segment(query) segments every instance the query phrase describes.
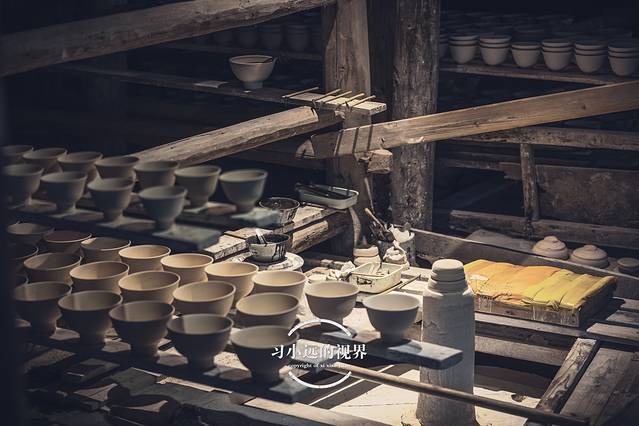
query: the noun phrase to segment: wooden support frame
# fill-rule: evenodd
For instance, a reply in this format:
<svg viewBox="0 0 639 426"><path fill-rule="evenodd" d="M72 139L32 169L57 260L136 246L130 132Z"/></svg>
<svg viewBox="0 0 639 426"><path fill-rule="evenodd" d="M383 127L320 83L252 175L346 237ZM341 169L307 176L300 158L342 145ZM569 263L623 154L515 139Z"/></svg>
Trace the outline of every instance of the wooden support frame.
<svg viewBox="0 0 639 426"><path fill-rule="evenodd" d="M336 0L245 0L241 2L234 0L193 0L186 2L178 2L90 19L4 35L0 39L0 75L5 76L59 63L94 57L207 34L217 31L259 23L282 16L334 3Z"/></svg>
<svg viewBox="0 0 639 426"><path fill-rule="evenodd" d="M540 219L540 208L535 158L534 149L533 145L520 144L520 157L524 206L524 215L527 221L536 221Z"/></svg>
<svg viewBox="0 0 639 426"><path fill-rule="evenodd" d="M330 158L382 148L391 148L406 145L423 143L528 126L631 110L639 108L639 81L632 81L510 101L401 120L346 129L336 132L313 136L310 142L317 158Z"/></svg>

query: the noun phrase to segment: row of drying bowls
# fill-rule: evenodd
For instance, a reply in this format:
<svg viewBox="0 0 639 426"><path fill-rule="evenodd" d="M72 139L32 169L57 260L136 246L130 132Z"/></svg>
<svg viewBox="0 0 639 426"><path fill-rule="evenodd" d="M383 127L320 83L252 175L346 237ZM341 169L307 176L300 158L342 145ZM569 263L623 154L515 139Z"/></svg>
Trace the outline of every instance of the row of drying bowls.
<svg viewBox="0 0 639 426"><path fill-rule="evenodd" d="M342 282L323 282L308 284L305 274L294 271L258 271L258 266L245 262L214 262L210 256L197 253L172 254L167 247L156 245L131 246L129 241L103 237L85 238L74 231L54 231L62 234L52 239L53 232L43 233L44 242L50 247L66 251L14 258L14 269L24 268L31 282L14 288L14 297L19 315L31 324L32 332L48 335L55 331L58 319L62 316L65 326L79 333L81 342L87 345L101 345L111 324L122 340L130 344L132 356L151 357L156 355L158 345L167 333L178 351L186 357L191 367L200 370L214 368L214 356L222 351L230 340L241 362L249 369L256 380L270 383L279 379L279 370L290 361L292 353L286 349L282 358L272 356L275 347L293 347L298 337L296 333L289 336L288 332L296 321L301 297L305 294L311 311L315 316L340 323L355 307L358 285ZM371 322L389 344L401 341L405 331L415 320L420 301L409 295L378 295L367 298L364 302ZM236 322L245 328L231 332L234 322L227 316L234 305ZM86 264L77 252L77 247L81 248ZM175 318L176 310L183 315ZM67 244L59 245L64 238Z"/></svg>
<svg viewBox="0 0 639 426"><path fill-rule="evenodd" d="M599 71L607 58L613 73L619 76L628 76L633 74L639 66L639 40L629 39L607 41L594 38L581 38L574 40L566 38L557 38L545 39L540 42L536 41L526 41L512 42L512 36L505 34L487 34L481 35L474 33L457 33L449 35L443 35L440 41L440 55L444 56L448 48L455 63L463 64L473 60L479 51L483 61L488 65L494 66L499 65L506 61L510 52L515 62L520 68L529 68L535 65L542 53L547 68L552 71L559 71L564 69L574 60L580 70L585 73L593 73Z"/></svg>
<svg viewBox="0 0 639 426"><path fill-rule="evenodd" d="M3 167L3 174L7 183L6 187L14 205L28 204L32 195L42 186L48 198L56 204L58 213L73 213L76 204L88 189L97 209L101 210L106 221L118 220L130 202L136 178L142 190L138 194L148 215L155 220L157 229L162 230L170 228L185 206L186 198L190 201L189 208L203 207L215 191L218 179L227 198L235 204L238 212L249 212L262 196L267 176L267 171L256 169L237 170L221 173L220 167L213 165L202 165L180 168L176 161L151 161L141 162L135 156L124 156L103 158L100 152L81 152L69 153L63 148L47 148L34 150L30 145L9 145L2 148Z"/></svg>
<svg viewBox="0 0 639 426"><path fill-rule="evenodd" d="M221 46L229 46L236 44L240 47L248 49L257 47L259 45L269 50L279 50L285 45L295 52L302 52L307 51L311 47L316 51L321 51L322 47L322 42L321 27L318 25L309 25L302 23L275 23L271 22L255 26L249 26L238 28L234 30L227 30L214 33L211 36L215 44Z"/></svg>

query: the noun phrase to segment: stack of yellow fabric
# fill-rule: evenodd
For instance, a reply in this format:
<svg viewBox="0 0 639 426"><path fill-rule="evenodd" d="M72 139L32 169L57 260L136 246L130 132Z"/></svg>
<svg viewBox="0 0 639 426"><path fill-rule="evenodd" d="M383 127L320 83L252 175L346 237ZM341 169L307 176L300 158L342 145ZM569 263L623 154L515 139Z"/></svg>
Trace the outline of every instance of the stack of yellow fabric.
<svg viewBox="0 0 639 426"><path fill-rule="evenodd" d="M465 265L465 269L468 281L476 295L498 301L515 305L532 305L550 307L555 309L564 308L574 310L578 309L585 301L589 297L595 294L606 286L614 284L615 278L610 276L598 277L586 274L576 274L570 271L554 267L542 266L530 266L524 267L503 262L494 262L481 259Z"/></svg>

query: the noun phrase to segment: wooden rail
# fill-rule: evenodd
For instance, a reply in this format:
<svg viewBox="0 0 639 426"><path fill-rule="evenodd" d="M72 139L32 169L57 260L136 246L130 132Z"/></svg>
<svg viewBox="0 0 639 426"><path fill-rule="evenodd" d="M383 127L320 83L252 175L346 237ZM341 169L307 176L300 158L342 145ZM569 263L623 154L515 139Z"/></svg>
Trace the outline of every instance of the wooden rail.
<svg viewBox="0 0 639 426"><path fill-rule="evenodd" d="M222 30L259 23L279 17L333 3L336 0L245 0L241 2L234 0L193 0L184 2L178 2L142 9L4 35L0 39L0 75L5 76L55 64L104 55L202 35Z"/></svg>

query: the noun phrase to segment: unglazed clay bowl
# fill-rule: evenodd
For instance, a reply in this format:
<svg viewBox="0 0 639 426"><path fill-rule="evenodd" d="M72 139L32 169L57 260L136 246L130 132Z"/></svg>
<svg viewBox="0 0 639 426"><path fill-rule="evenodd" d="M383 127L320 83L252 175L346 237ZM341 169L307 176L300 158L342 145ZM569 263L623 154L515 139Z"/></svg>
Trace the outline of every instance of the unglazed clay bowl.
<svg viewBox="0 0 639 426"><path fill-rule="evenodd" d="M185 188L174 186L155 186L143 190L139 192L139 196L143 204L145 210L150 217L155 220L157 230L166 230L171 228L183 209L187 192Z"/></svg>
<svg viewBox="0 0 639 426"><path fill-rule="evenodd" d="M13 295L17 311L20 317L30 322L33 331L39 334L51 335L55 331L57 321L61 315L58 306L58 300L72 292L70 285L60 282L42 281L24 285L17 287L13 290Z"/></svg>
<svg viewBox="0 0 639 426"><path fill-rule="evenodd" d="M219 176L221 172L221 167L210 165L201 165L179 169L175 173L177 184L187 189L187 197L190 201L190 207L194 208L204 206L210 197L216 190Z"/></svg>
<svg viewBox="0 0 639 426"><path fill-rule="evenodd" d="M342 324L344 318L350 314L355 307L357 295L359 291L358 285L340 281L323 281L316 283L307 285L305 291L306 296L310 310L317 317L323 319L328 319Z"/></svg>
<svg viewBox="0 0 639 426"><path fill-rule="evenodd" d="M167 332L166 325L171 318L174 312L173 306L167 303L155 301L137 301L133 302L124 303L112 309L109 313L113 326L120 337L131 346L131 352L133 356L147 358L153 357L156 355L159 342L164 338Z"/></svg>
<svg viewBox="0 0 639 426"><path fill-rule="evenodd" d="M300 203L296 200L290 198L280 197L271 197L259 202L260 207L271 209L278 212L278 218L276 223L278 226L282 226L292 222L299 207L300 207Z"/></svg>
<svg viewBox="0 0 639 426"><path fill-rule="evenodd" d="M297 52L301 52L305 51L308 47L310 43L310 34L306 25L302 24L290 24L286 26L286 40L288 45L292 51Z"/></svg>
<svg viewBox="0 0 639 426"><path fill-rule="evenodd" d="M290 238L287 234L275 233L262 235L262 237L264 242L260 242L260 239L255 235L248 237L246 241L253 260L258 262L271 263L277 262L282 260L286 257L286 253L290 245Z"/></svg>
<svg viewBox="0 0 639 426"><path fill-rule="evenodd" d="M478 44L476 43L469 45L454 44L453 42L449 42L449 48L451 56L456 63L460 64L464 64L471 61L475 56L478 48Z"/></svg>
<svg viewBox="0 0 639 426"><path fill-rule="evenodd" d="M135 179L133 168L139 161L138 157L130 156L119 156L115 157L108 157L96 161L95 166L101 179L112 178L124 178Z"/></svg>
<svg viewBox="0 0 639 426"><path fill-rule="evenodd" d="M260 325L276 325L291 328L296 319L299 305L299 299L292 295L284 293L262 293L247 296L239 300L236 305L237 312L236 317L236 321L240 324L249 327Z"/></svg>
<svg viewBox="0 0 639 426"><path fill-rule="evenodd" d="M263 87L263 81L267 79L271 74L275 65L276 59L271 56L261 55L243 55L230 58L229 62L233 73L239 80L243 82L245 88L251 90L259 89Z"/></svg>
<svg viewBox="0 0 639 426"><path fill-rule="evenodd" d="M19 223L13 224L7 227L6 230L12 240L22 243L36 245L42 240L43 236L54 231L55 230L51 227L34 223L22 222L24 223Z"/></svg>
<svg viewBox="0 0 639 426"><path fill-rule="evenodd" d="M58 158L58 160L60 167L63 171L73 171L82 172L87 174L87 181L90 182L94 180L97 175L97 171L94 163L102 158L102 153L91 151L85 151L83 152L77 152L64 155Z"/></svg>
<svg viewBox="0 0 639 426"><path fill-rule="evenodd" d="M259 268L253 264L245 262L222 262L211 264L205 268L205 272L209 280L214 281L224 281L233 285L236 290L234 296L233 304L244 297L251 293L253 286L252 277L258 272Z"/></svg>
<svg viewBox="0 0 639 426"><path fill-rule="evenodd" d="M628 76L633 74L639 67L639 55L632 57L623 57L609 54L609 60L612 70L616 75L621 76Z"/></svg>
<svg viewBox="0 0 639 426"><path fill-rule="evenodd" d="M59 148L47 148L35 150L24 153L22 157L25 162L29 164L33 164L42 167L45 174L59 170L58 162L58 158L66 154L67 150L63 148Z"/></svg>
<svg viewBox="0 0 639 426"><path fill-rule="evenodd" d="M10 264L10 268L13 274L17 274L23 271L23 262L28 259L32 257L37 255L39 250L37 246L33 244L19 243L10 243L8 249Z"/></svg>
<svg viewBox="0 0 639 426"><path fill-rule="evenodd" d="M544 48L542 52L546 66L552 71L559 71L563 69L569 65L572 55L572 50L560 51L555 52L549 51Z"/></svg>
<svg viewBox="0 0 639 426"><path fill-rule="evenodd" d="M12 204L17 205L25 205L29 203L33 194L38 190L43 172L43 168L37 165L31 164L14 164L3 167L3 174L5 191L11 198Z"/></svg>
<svg viewBox="0 0 639 426"><path fill-rule="evenodd" d="M128 265L120 262L106 261L100 262L89 263L76 267L70 271L70 275L73 281L75 291L99 290L108 291L116 293L120 293L120 289L118 285L119 280L126 276L129 270Z"/></svg>
<svg viewBox="0 0 639 426"><path fill-rule="evenodd" d="M56 204L58 213L73 213L75 210L75 204L83 196L87 178L87 174L80 172L58 172L44 175L41 179L42 186L46 193L48 199Z"/></svg>
<svg viewBox="0 0 639 426"><path fill-rule="evenodd" d="M130 273L134 273L144 271L162 271L163 269L161 262L161 259L169 255L171 251L169 248L161 245L139 245L125 248L119 251L119 255L122 261L128 265Z"/></svg>
<svg viewBox="0 0 639 426"><path fill-rule="evenodd" d="M224 316L228 314L232 305L235 292L235 287L227 282L221 281L201 281L182 286L175 290L173 294L174 299L174 305L179 312L183 314L211 313Z"/></svg>
<svg viewBox="0 0 639 426"><path fill-rule="evenodd" d="M296 331L289 336L289 327L283 326L264 325L246 328L236 331L231 334L230 340L240 361L250 370L254 380L267 383L273 383L280 380L279 370L290 362L292 355L292 349L299 336ZM272 354L281 349L281 357Z"/></svg>
<svg viewBox="0 0 639 426"><path fill-rule="evenodd" d="M212 314L189 314L170 320L167 325L170 338L178 352L186 357L191 368L198 370L207 370L215 367L214 356L223 351L229 341L230 333L234 323L231 319L224 316Z"/></svg>
<svg viewBox="0 0 639 426"><path fill-rule="evenodd" d="M194 282L202 281L206 280L205 268L213 263L213 258L207 255L196 253L181 253L163 257L160 261L163 268L166 271L174 272L180 276L180 286Z"/></svg>
<svg viewBox="0 0 639 426"><path fill-rule="evenodd" d="M0 155L2 158L2 165L8 165L22 163L23 159L22 160L23 155L29 152L33 151L33 147L29 145L5 145L0 148Z"/></svg>
<svg viewBox="0 0 639 426"><path fill-rule="evenodd" d="M587 73L593 73L597 71L602 67L604 63L606 58L606 54L596 55L589 55L575 54L575 58L577 65L582 72Z"/></svg>
<svg viewBox="0 0 639 426"><path fill-rule="evenodd" d="M117 293L95 290L97 291L84 291L71 294L65 296L58 301L58 305L62 313L62 317L69 328L77 332L80 336L80 340L83 344L90 345L99 345L103 343L106 332L111 326L111 321L109 315L109 311L120 304L123 298Z"/></svg>
<svg viewBox="0 0 639 426"><path fill-rule="evenodd" d="M67 253L79 253L82 241L84 241L90 238L91 234L86 232L66 230L57 230L43 236L44 243L46 247L50 252Z"/></svg>
<svg viewBox="0 0 639 426"><path fill-rule="evenodd" d="M119 239L107 237L93 237L82 242L81 245L83 256L87 263L102 261L120 261L119 252L122 249L130 246L131 242L128 240Z"/></svg>
<svg viewBox="0 0 639 426"><path fill-rule="evenodd" d="M522 68L529 68L533 66L537 63L541 51L539 47L533 48L518 48L512 47L511 51L514 60L517 65Z"/></svg>
<svg viewBox="0 0 639 426"><path fill-rule="evenodd" d="M282 271L277 270L273 271L261 271L254 275L252 279L254 286L253 293L285 293L294 296L299 300L302 296L307 279L305 273L294 271Z"/></svg>
<svg viewBox="0 0 639 426"><path fill-rule="evenodd" d="M120 279L118 285L125 302L148 300L157 301L168 303L173 303L173 292L179 287L180 278L177 274L165 271L144 271L131 274Z"/></svg>
<svg viewBox="0 0 639 426"><path fill-rule="evenodd" d="M70 253L47 253L34 256L24 261L24 267L29 279L31 283L42 281L53 281L58 282L71 283L70 271L80 264L82 257L76 254Z"/></svg>
<svg viewBox="0 0 639 426"><path fill-rule="evenodd" d="M268 175L266 171L258 169L243 169L222 173L219 178L223 190L227 198L236 205L238 212L242 213L252 211L256 201L260 199L264 190L266 179Z"/></svg>
<svg viewBox="0 0 639 426"><path fill-rule="evenodd" d="M509 47L501 47L497 48L480 46L480 51L483 61L488 65L495 66L503 63L506 59L509 51Z"/></svg>
<svg viewBox="0 0 639 426"><path fill-rule="evenodd" d="M363 302L366 309L370 321L374 328L380 332L382 341L388 344L396 344L403 340L405 331L414 323L419 306L419 301L416 297L406 294L381 294L366 298Z"/></svg>
<svg viewBox="0 0 639 426"><path fill-rule="evenodd" d="M140 162L134 166L134 170L137 176L139 182L142 189L144 189L156 186L172 186L175 182L175 172L178 167L177 161L167 160L165 161L156 161Z"/></svg>
<svg viewBox="0 0 639 426"><path fill-rule="evenodd" d="M97 179L91 182L87 186L96 208L103 212L103 219L106 221L114 221L121 218L123 212L130 203L132 190L134 186L134 181L129 178L108 178L104 179Z"/></svg>

